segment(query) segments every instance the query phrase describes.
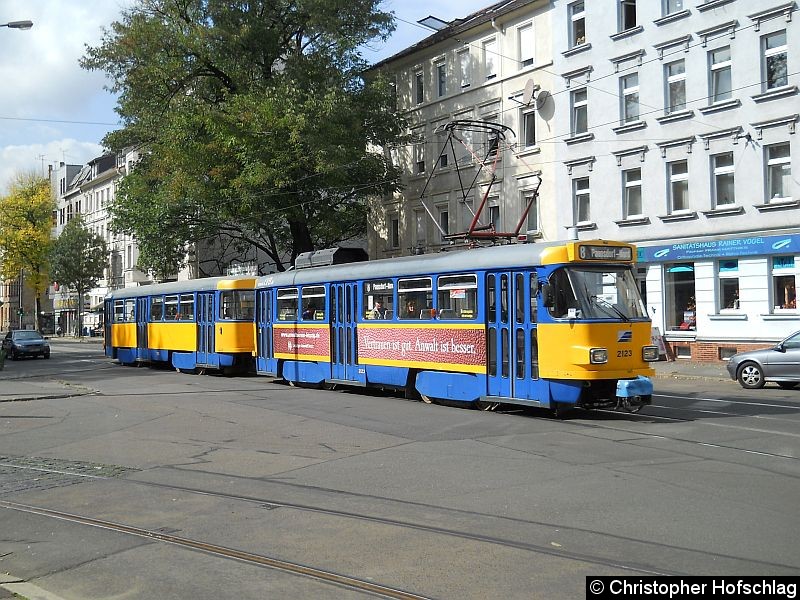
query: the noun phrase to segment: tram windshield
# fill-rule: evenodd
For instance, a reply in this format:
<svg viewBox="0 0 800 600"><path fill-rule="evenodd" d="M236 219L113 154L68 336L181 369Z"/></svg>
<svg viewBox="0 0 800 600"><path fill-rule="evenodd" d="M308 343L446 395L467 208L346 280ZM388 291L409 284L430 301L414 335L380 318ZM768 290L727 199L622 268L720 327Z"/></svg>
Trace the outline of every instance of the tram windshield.
<svg viewBox="0 0 800 600"><path fill-rule="evenodd" d="M549 278L552 293L552 306L547 307L555 318L609 319L632 320L646 318L647 313L631 269L626 267L576 267L572 266L555 271Z"/></svg>

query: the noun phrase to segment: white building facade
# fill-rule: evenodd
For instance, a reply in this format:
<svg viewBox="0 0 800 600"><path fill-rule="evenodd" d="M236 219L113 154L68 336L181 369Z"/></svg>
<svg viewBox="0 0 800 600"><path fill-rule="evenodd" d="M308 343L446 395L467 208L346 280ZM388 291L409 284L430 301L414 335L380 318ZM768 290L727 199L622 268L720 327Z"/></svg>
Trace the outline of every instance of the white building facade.
<svg viewBox="0 0 800 600"><path fill-rule="evenodd" d="M513 153L503 153L502 193L496 201L505 215L512 215L525 188L525 169L541 172L543 182L535 232L541 239L602 238L633 242L639 246L639 277L653 322L678 357L717 361L739 350L769 344L800 328L795 296L800 263L800 154L795 134L800 102L795 65L800 59L796 2L746 2L742 0L556 0L549 2L500 2L449 27L381 65L396 74L399 101L413 123L427 127L470 109L475 118L492 117L513 128L523 140L526 106L513 106L516 93L529 78L552 95L536 109L536 145L523 166ZM478 81L482 94L463 88L442 98L435 97L437 60L448 59L467 43L480 68L481 50L492 36L501 56L496 82ZM401 241L393 250L401 254L414 247L416 185L413 160L405 155L406 191L396 203ZM386 255L380 244L392 249L392 227L378 222L370 250L373 256ZM420 68L429 89L424 103L413 104L413 86ZM534 51L520 49L520 27L532 22ZM520 61L532 51L535 60L526 72ZM495 112L483 113L493 97L498 104ZM458 29L471 22L477 25L465 33Z"/></svg>

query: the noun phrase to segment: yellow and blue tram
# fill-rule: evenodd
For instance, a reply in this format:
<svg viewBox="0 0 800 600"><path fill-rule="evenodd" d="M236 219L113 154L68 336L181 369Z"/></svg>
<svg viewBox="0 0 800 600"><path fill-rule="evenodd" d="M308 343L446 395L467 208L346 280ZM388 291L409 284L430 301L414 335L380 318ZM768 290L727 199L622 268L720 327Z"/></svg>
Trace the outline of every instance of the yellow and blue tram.
<svg viewBox="0 0 800 600"><path fill-rule="evenodd" d="M651 325L634 277L635 248L627 244L599 240L513 245L302 269L262 277L257 281L256 368L259 373L301 383L396 387L418 393L423 399L456 401L487 406L498 402L554 408L564 406L637 408L649 402L652 392L650 361L658 360L658 348L651 345Z"/></svg>
<svg viewBox="0 0 800 600"><path fill-rule="evenodd" d="M116 290L107 295L104 302L105 354L124 364L149 363L166 363L181 371L190 371L207 368L234 370L250 370L254 353L255 323L254 289L256 278L242 276L210 278L150 285Z"/></svg>
<svg viewBox="0 0 800 600"><path fill-rule="evenodd" d="M633 273L635 247L624 243L598 240L510 245L372 261L312 266L256 278L222 278L155 285L114 292L106 300L108 355L123 361L168 361L178 369L251 365L257 373L299 384L369 386L402 389L427 401L448 401L487 407L502 403L554 408L581 406L586 408L617 407L635 410L651 401L653 371L648 363L658 359L658 348L651 344L651 325ZM184 301L198 307L182 331L168 318L167 304L182 306ZM226 294L235 291L241 310L233 320L225 315ZM131 322L127 320L129 304L136 310Z"/></svg>

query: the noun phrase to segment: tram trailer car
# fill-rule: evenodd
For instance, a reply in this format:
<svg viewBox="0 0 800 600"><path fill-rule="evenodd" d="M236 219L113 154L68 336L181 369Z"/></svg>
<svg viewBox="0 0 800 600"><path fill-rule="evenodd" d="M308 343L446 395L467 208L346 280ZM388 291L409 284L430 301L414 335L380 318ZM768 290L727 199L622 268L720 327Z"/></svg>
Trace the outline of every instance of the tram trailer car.
<svg viewBox="0 0 800 600"><path fill-rule="evenodd" d="M488 409L503 403L558 409L615 407L634 411L651 402L653 370L648 363L658 359L658 349L651 344L651 324L634 278L635 247L624 243L597 240L499 246L419 256L298 269L259 278L256 284L256 372L284 379L291 383L390 387L418 394L424 400L458 402Z"/></svg>
<svg viewBox="0 0 800 600"><path fill-rule="evenodd" d="M256 277L216 277L119 289L108 294L104 301L105 355L124 364L168 364L180 371L192 372L208 368L232 372L253 370L255 347L254 289Z"/></svg>

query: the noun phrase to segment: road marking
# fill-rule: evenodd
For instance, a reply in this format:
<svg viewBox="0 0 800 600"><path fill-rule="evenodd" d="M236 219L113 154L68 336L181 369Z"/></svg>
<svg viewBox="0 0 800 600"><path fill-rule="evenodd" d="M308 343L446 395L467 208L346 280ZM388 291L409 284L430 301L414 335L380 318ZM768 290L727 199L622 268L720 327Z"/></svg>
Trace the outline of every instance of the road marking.
<svg viewBox="0 0 800 600"><path fill-rule="evenodd" d="M766 403L731 400L726 400L714 398L704 398L675 395L663 394L655 394L652 396L656 397L682 399L698 401L704 401L738 405L746 405L764 407L770 407L796 410L800 412L800 406L793 405L789 404L783 405L770 404Z"/></svg>

